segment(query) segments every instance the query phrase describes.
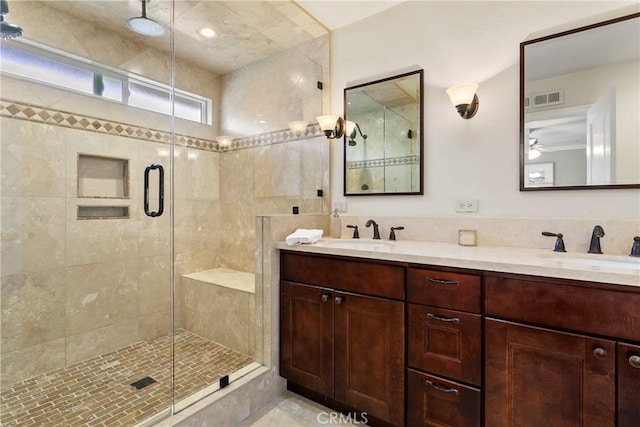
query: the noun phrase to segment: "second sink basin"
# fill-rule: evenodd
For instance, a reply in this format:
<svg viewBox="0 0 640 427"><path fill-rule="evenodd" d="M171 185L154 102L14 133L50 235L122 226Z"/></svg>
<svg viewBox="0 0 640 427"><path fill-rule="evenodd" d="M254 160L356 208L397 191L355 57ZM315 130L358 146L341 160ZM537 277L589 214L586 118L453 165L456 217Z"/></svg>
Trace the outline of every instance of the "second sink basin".
<svg viewBox="0 0 640 427"><path fill-rule="evenodd" d="M551 254L539 254L538 257L558 262L569 264L573 264L590 266L608 268L634 270L640 270L640 258L616 256L596 255L598 254L588 255L579 255L556 253Z"/></svg>

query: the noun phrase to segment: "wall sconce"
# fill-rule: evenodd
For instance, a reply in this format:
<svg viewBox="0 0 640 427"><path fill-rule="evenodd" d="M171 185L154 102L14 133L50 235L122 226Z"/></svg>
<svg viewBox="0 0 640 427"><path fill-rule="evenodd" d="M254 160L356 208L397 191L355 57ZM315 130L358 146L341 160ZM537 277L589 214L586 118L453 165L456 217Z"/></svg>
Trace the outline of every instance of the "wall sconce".
<svg viewBox="0 0 640 427"><path fill-rule="evenodd" d="M216 137L216 141L217 141L220 147L228 147L232 144L233 138L232 136L222 135Z"/></svg>
<svg viewBox="0 0 640 427"><path fill-rule="evenodd" d="M299 121L293 121L288 123L288 126L292 133L297 134L301 134L306 130L308 123L307 121L301 120Z"/></svg>
<svg viewBox="0 0 640 427"><path fill-rule="evenodd" d="M466 84L450 87L446 91L449 96L452 103L462 118L469 119L475 115L478 109L478 98L476 94L479 85L475 83Z"/></svg>
<svg viewBox="0 0 640 427"><path fill-rule="evenodd" d="M331 139L340 138L344 135L345 125L344 120L340 117L336 115L324 115L316 117L321 129L324 133L327 138Z"/></svg>

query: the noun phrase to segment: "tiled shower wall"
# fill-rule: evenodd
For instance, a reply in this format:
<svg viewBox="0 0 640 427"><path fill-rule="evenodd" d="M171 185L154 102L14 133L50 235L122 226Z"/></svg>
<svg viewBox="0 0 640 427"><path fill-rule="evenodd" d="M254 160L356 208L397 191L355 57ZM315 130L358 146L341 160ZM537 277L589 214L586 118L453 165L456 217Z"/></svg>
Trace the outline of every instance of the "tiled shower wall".
<svg viewBox="0 0 640 427"><path fill-rule="evenodd" d="M296 205L301 213L328 213L330 204L329 185L329 142L320 132L315 120L329 104L329 36L322 36L223 76L221 80L221 133L235 135L239 129L256 136L237 140L230 152L223 152L220 161L220 188L222 217L220 266L254 273L256 237L255 217L264 214L290 214ZM287 128L287 121L306 120L310 125L302 135L294 135ZM322 82L325 90L318 89L318 81ZM318 196L318 190L323 190L323 196Z"/></svg>

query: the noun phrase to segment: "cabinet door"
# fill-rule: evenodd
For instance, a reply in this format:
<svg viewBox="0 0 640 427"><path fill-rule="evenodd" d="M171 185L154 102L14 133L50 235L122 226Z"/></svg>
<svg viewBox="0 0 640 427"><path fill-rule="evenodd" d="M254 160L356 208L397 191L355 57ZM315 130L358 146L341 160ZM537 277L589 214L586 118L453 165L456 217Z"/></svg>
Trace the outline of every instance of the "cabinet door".
<svg viewBox="0 0 640 427"><path fill-rule="evenodd" d="M336 293L334 298L335 310L335 398L340 401L371 416L398 426L404 425L404 306L402 302L342 293Z"/></svg>
<svg viewBox="0 0 640 427"><path fill-rule="evenodd" d="M409 366L454 379L478 385L481 383L482 361L481 355L482 343L482 321L480 315L472 314L449 310L440 309L432 307L408 304L408 362Z"/></svg>
<svg viewBox="0 0 640 427"><path fill-rule="evenodd" d="M615 426L615 342L515 324L508 322L487 319L485 325L485 425L495 427L509 426L530 427L550 426L557 427L571 426L596 427Z"/></svg>
<svg viewBox="0 0 640 427"><path fill-rule="evenodd" d="M640 426L640 346L635 346L627 344L618 344L618 427L636 427Z"/></svg>
<svg viewBox="0 0 640 427"><path fill-rule="evenodd" d="M280 375L289 380L309 389L329 396L333 396L333 314L334 308L331 291L323 288L285 282L281 282L280 303Z"/></svg>
<svg viewBox="0 0 640 427"><path fill-rule="evenodd" d="M409 369L407 375L407 426L412 427L428 426L449 427L479 427L481 423L481 395L480 390Z"/></svg>

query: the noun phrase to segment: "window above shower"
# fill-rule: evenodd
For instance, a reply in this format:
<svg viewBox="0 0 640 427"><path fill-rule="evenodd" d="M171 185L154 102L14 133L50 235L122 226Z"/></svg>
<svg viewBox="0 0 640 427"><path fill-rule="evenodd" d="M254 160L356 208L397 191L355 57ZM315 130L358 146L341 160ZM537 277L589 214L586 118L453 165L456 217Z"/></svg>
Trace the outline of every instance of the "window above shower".
<svg viewBox="0 0 640 427"><path fill-rule="evenodd" d="M22 40L2 44L2 61L0 61L0 71L12 76L81 94L99 97L110 101L167 115L171 115L171 91L170 86L145 78L121 71L115 68L43 46L37 43ZM208 125L212 125L212 100L199 95L175 89L174 94L174 115L179 118Z"/></svg>

